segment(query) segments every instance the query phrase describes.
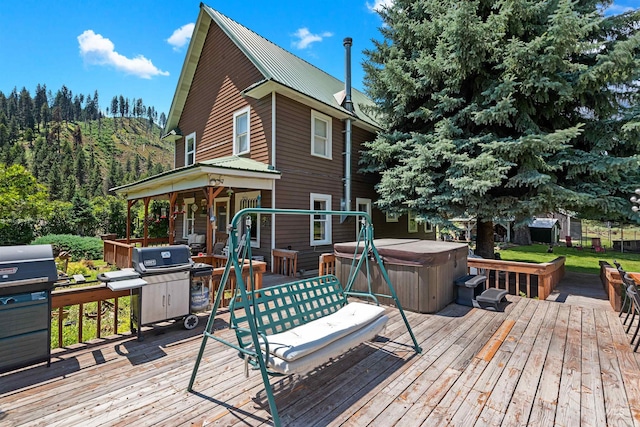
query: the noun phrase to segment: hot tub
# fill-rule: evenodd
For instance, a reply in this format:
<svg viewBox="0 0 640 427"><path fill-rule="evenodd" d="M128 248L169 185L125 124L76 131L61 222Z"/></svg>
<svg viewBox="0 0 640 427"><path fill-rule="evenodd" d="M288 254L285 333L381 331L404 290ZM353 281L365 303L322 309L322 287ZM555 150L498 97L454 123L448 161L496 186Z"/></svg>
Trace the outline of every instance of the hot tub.
<svg viewBox="0 0 640 427"><path fill-rule="evenodd" d="M423 313L433 313L441 310L455 300L454 282L456 278L468 274L467 268L468 244L412 239L376 239L374 243L384 263L403 309ZM357 242L334 244L336 259L336 274L345 287ZM389 294L389 289L382 276L378 266L371 262L373 293ZM367 286L366 272L364 262L354 282L354 290L365 291ZM380 302L391 305L393 300L389 298L380 298Z"/></svg>

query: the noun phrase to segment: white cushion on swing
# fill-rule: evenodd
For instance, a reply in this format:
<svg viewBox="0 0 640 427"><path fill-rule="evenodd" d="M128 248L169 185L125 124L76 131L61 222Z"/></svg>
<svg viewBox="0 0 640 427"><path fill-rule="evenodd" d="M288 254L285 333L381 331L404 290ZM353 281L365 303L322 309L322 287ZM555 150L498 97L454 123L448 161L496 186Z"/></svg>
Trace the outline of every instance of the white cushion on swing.
<svg viewBox="0 0 640 427"><path fill-rule="evenodd" d="M285 375L296 374L303 374L309 372L315 368L322 365L331 359L341 355L364 342L372 339L382 331L389 319L386 315L383 315L372 322L357 330L305 356L292 361L287 361L270 354L267 363L268 367L272 370Z"/></svg>
<svg viewBox="0 0 640 427"><path fill-rule="evenodd" d="M376 305L353 302L346 305L334 313L293 328L281 333L266 336L269 346L269 352L279 358L291 362L315 352L331 343L364 327L384 315L385 308ZM266 352L266 346L261 344L262 349Z"/></svg>

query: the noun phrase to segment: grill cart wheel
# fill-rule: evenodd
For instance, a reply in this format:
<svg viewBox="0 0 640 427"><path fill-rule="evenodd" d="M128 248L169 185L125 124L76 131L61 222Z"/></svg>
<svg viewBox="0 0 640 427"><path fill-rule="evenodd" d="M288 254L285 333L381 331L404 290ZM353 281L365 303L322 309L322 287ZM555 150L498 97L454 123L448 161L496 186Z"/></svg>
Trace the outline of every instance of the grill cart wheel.
<svg viewBox="0 0 640 427"><path fill-rule="evenodd" d="M184 318L184 325L185 329L189 330L194 329L197 325L199 320L197 316L192 314L190 314Z"/></svg>

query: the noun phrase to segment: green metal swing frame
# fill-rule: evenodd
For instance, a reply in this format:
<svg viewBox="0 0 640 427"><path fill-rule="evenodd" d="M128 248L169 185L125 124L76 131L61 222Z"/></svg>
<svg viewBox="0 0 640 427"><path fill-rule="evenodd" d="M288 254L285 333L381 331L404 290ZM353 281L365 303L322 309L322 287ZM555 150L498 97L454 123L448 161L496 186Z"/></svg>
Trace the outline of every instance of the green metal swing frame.
<svg viewBox="0 0 640 427"><path fill-rule="evenodd" d="M399 311L413 342L413 348L418 355L422 351L411 328L382 260L374 243L372 222L368 213L359 211L341 211L250 208L238 211L231 221L229 237L229 257L216 293L213 307L204 331L200 349L192 373L188 387L189 392L193 392L193 387L208 339L213 339L237 350L240 357L255 368L260 370L275 427L281 425L269 376L284 375L269 370L267 364L268 344L264 338L267 334L264 329L280 332L325 315L328 308L332 313L348 303L347 297L369 298L378 305L378 297L392 298ZM251 222L250 214L265 215L320 215L353 216L362 222L346 286L343 290L337 278L332 275L297 281L262 289L255 289L250 240ZM236 277L236 290L229 307L230 315L229 325L236 333L238 344L233 343L214 335L214 322L232 267ZM269 299L268 291L278 287L277 293L287 292L296 299L295 293L303 294L304 304L296 305L295 310L289 308L290 315L283 321L280 317L284 311L279 310L276 321L269 311L268 304L273 303L274 299ZM375 260L390 291L390 295L373 293L371 279L371 264ZM357 275L364 263L366 271L368 292L351 291ZM242 273L246 261L249 267L249 289L244 281ZM243 217L245 220L245 233L239 237L237 232ZM323 304L322 310L304 309L298 307L309 307L315 303ZM314 293L313 286L323 287L321 291ZM243 314L237 315L234 310L244 308ZM261 349L261 343L266 343L267 349Z"/></svg>

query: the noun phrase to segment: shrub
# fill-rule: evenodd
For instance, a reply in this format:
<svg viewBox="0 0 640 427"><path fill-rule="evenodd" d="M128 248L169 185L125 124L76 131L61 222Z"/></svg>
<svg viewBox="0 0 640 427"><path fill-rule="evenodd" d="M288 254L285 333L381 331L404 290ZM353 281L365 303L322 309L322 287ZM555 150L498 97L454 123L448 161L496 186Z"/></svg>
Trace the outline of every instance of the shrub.
<svg viewBox="0 0 640 427"><path fill-rule="evenodd" d="M27 245L33 240L34 234L34 222L28 219L23 220L21 219L16 219L12 220L0 220L0 245L4 246L7 245Z"/></svg>
<svg viewBox="0 0 640 427"><path fill-rule="evenodd" d="M67 272L67 276L72 276L77 274L81 274L86 277L90 276L92 274L91 273L90 269L83 265L74 263L74 264L69 265Z"/></svg>
<svg viewBox="0 0 640 427"><path fill-rule="evenodd" d="M82 259L103 259L103 243L101 239L93 237L86 237L64 234L51 234L40 237L33 241L33 244L51 244L55 255L62 251L67 251L71 256L71 261L78 261Z"/></svg>

